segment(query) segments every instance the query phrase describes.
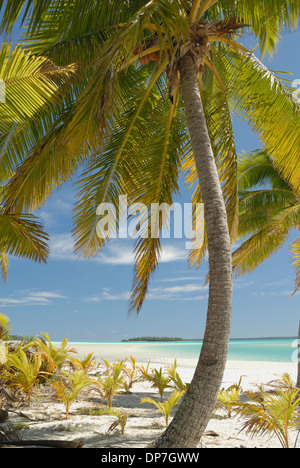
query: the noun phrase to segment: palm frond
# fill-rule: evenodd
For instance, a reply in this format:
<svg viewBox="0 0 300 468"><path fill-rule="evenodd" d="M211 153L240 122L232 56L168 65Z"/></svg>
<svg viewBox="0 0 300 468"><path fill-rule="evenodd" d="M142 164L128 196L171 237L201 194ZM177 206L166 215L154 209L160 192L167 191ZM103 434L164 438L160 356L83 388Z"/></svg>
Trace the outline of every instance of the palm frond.
<svg viewBox="0 0 300 468"><path fill-rule="evenodd" d="M40 224L36 222L36 218L31 215L24 215L20 216L9 214L0 214L0 251L8 254L33 260L40 262L46 262L49 253L48 244L48 237L43 230ZM5 256L4 259L6 261Z"/></svg>
<svg viewBox="0 0 300 468"><path fill-rule="evenodd" d="M60 98L62 86L69 75L74 72L74 66L60 67L56 66L48 59L44 57L37 57L26 54L18 47L12 49L11 45L7 43L3 43L0 52L0 79L5 83L6 93L6 105L1 105L0 110L0 132L11 131L12 124L16 122L21 123L33 117L39 112L48 110L52 107L54 102Z"/></svg>
<svg viewBox="0 0 300 468"><path fill-rule="evenodd" d="M148 218L141 226L144 230L136 243L134 251L135 255L135 263L132 293L130 303L130 310L140 311L147 295L150 278L156 271L162 250L162 232L168 235L167 230L171 228L170 222L171 212L165 210L164 206L172 207L174 196L179 193L178 179L179 175L179 170L184 152L184 144L186 137L186 130L183 124L183 115L178 106L179 101L176 95L174 104L168 100L161 104L153 115L153 122L157 122L153 128L153 132L148 141L148 154L145 153L145 163L143 174L139 179L141 186L137 190L137 201L143 202L147 208Z"/></svg>
<svg viewBox="0 0 300 468"><path fill-rule="evenodd" d="M62 100L62 90L69 79L70 75L74 73L74 66L56 67L49 59L42 57L35 57L25 53L18 47L12 49L10 44L4 43L0 50L0 79L5 82L6 92L6 104L0 106L0 173L2 179L7 179L25 157L27 157L33 146L44 135L45 129L49 123L50 117L56 105L59 105Z"/></svg>
<svg viewBox="0 0 300 468"><path fill-rule="evenodd" d="M239 180L240 212L239 235L243 240L243 244L233 253L233 263L236 274L242 274L253 271L264 261L276 252L287 240L291 231L299 225L300 221L299 200L297 195L275 169L271 157L264 151L256 151L242 154L239 160Z"/></svg>
<svg viewBox="0 0 300 468"><path fill-rule="evenodd" d="M300 184L299 180L300 166L298 151L300 144L300 107L292 101L291 89L284 85L280 79L263 65L254 55L248 56L224 49L224 57L227 53L228 67L232 74L231 80L229 101L233 107L234 112L249 123L250 127L259 135L266 151L271 157L275 167L297 193L300 189Z"/></svg>
<svg viewBox="0 0 300 468"><path fill-rule="evenodd" d="M283 32L295 30L299 26L300 18L300 5L299 0L253 0L250 2L230 0L222 0L222 2L219 1L206 12L206 18L210 20L217 19L221 17L226 18L235 18L246 26L247 32L255 35L261 47L261 51L262 55L267 54L273 54L280 39Z"/></svg>
<svg viewBox="0 0 300 468"><path fill-rule="evenodd" d="M115 217L112 221L118 230L118 216L119 195L126 194L131 198L136 188L138 175L140 171L138 164L141 160L141 152L143 147L145 152L145 142L140 140L141 136L147 135L147 123L151 117L151 113L157 102L157 81L164 70L165 66L159 66L154 68L152 75L149 81L142 70L136 72L131 82L130 93L128 91L122 98L122 104L123 114L113 123L113 130L106 139L100 151L96 152L79 182L79 202L76 206L74 235L76 242L75 250L87 257L95 255L102 249L105 239L101 239L96 235L99 218L96 214L98 206L105 203L110 203L116 208Z"/></svg>
<svg viewBox="0 0 300 468"><path fill-rule="evenodd" d="M245 191L252 188L260 186L266 187L271 186L273 189L284 190L292 192L292 188L288 185L280 174L275 169L272 159L266 150L254 150L256 151L244 152L239 155L238 164L238 183L240 191Z"/></svg>
<svg viewBox="0 0 300 468"><path fill-rule="evenodd" d="M295 295L298 290L299 290L300 286L300 238L299 238L292 244L291 248L291 252L293 256L294 262L293 264L296 270L295 286L295 290L293 295Z"/></svg>
<svg viewBox="0 0 300 468"><path fill-rule="evenodd" d="M0 268L1 266L2 279L6 282L8 278L8 270L9 264L8 257L6 253L7 252L2 251L1 253L0 251Z"/></svg>

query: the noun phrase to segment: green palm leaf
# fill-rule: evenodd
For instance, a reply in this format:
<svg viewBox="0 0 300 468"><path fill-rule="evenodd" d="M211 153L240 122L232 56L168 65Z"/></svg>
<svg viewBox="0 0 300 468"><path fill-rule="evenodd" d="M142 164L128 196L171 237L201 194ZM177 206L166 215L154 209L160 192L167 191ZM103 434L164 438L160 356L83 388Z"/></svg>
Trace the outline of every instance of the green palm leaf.
<svg viewBox="0 0 300 468"><path fill-rule="evenodd" d="M294 259L294 263L293 263L296 270L295 289L294 294L299 290L300 286L300 238L299 238L292 244L291 251L292 254Z"/></svg>
<svg viewBox="0 0 300 468"><path fill-rule="evenodd" d="M297 192L300 188L299 178L300 166L298 154L298 149L300 145L300 107L293 102L291 89L284 85L276 75L270 71L256 58L252 55L244 56L233 51L224 51L224 56L226 53L228 60L228 68L231 72L230 100L235 113L247 121L254 131L258 133L267 153L272 156L275 166L286 180Z"/></svg>
<svg viewBox="0 0 300 468"><path fill-rule="evenodd" d="M239 160L240 213L239 234L244 243L233 253L233 262L235 271L237 275L251 272L281 248L288 239L291 232L300 225L300 205L298 196L275 169L272 160L265 151L255 151L257 152L244 153ZM297 265L297 242L291 252L295 254L296 280L296 287L299 289Z"/></svg>
<svg viewBox="0 0 300 468"><path fill-rule="evenodd" d="M31 215L23 215L21 216L9 214L0 214L0 251L4 251L8 254L26 258L40 262L45 262L49 252L47 245L48 237L44 232L40 224L35 221L35 217Z"/></svg>
<svg viewBox="0 0 300 468"><path fill-rule="evenodd" d="M3 251L4 252L0 252L0 264L2 276L3 281L7 281L8 277L8 271L9 263L7 254Z"/></svg>
<svg viewBox="0 0 300 468"><path fill-rule="evenodd" d="M170 219L171 213L162 210L162 216L157 217L157 211L151 209L156 203L157 207L166 204L173 206L173 196L179 192L178 177L182 154L182 144L185 139L185 133L182 129L182 116L177 111L178 100L175 98L175 104L165 103L168 113L163 107L163 115L160 108L153 116L153 122L160 123L154 127L148 143L152 147L151 159L147 157L143 175L139 180L141 184L137 192L138 196L137 200L143 202L147 208L148 220L144 228L146 236L140 236L135 245L135 263L133 285L131 300L131 309L140 311L147 294L150 278L157 268L162 251L161 232Z"/></svg>
<svg viewBox="0 0 300 468"><path fill-rule="evenodd" d="M214 27L214 33L207 32L212 51L204 56L200 82L206 117L227 209L231 238L235 239L238 226L237 158L232 123L232 112L244 118L259 135L276 166L296 192L299 182L299 160L296 149L299 145L299 108L292 102L290 89L242 46L236 42L235 30L254 33L262 44L262 52L273 50L282 31L296 29L299 19L299 1L257 1L251 6L234 0L193 2L183 0L119 1L102 2L75 0L68 2L61 0L27 0L6 4L1 29L10 30L17 16L21 15L25 25L24 48L32 48L37 53L45 53L58 64L79 61L79 73L73 77L70 88L64 95L64 101L54 108L43 125L44 135L34 127L27 142L22 135L4 142L3 161L9 158L12 167L21 153L21 163L5 193L5 207L19 211L38 208L65 181L70 179L83 163L85 169L79 183L74 232L77 252L85 256L96 255L106 242L97 238L97 205L111 201L116 207L119 195L125 192L131 202L142 202L149 208L149 201L171 201L177 190L177 178L181 169L187 170L187 182L196 185L192 200L194 206L201 201L196 172L188 142L186 121L182 120L180 138L176 140L170 105L166 105L169 91L178 108L173 116L182 114L182 102L177 94L176 60L188 50L193 50L195 27L190 21L201 21L201 27ZM135 247L136 261L132 303L139 309L146 295L150 274L156 269L161 251L160 238L150 239L141 238ZM276 193L247 194L249 206L264 202L285 203L285 188L277 186ZM277 235L282 239L296 216L286 213L285 229L273 228L275 244ZM204 233L204 246L190 253L190 263L200 264L207 247ZM152 132L149 125L159 108L162 125ZM17 151L11 141L18 142L23 151ZM241 209L242 230L246 219ZM171 161L176 165L174 171L170 173ZM157 61L141 68L152 59ZM180 146L174 151L175 141ZM149 139L142 138L147 132ZM63 158L53 156L63 154Z"/></svg>
<svg viewBox="0 0 300 468"><path fill-rule="evenodd" d="M1 204L6 192L8 179L15 176L13 172L21 159L37 138L44 130L44 124L47 120L43 114L51 111L57 103L61 101L61 90L66 80L73 71L73 67L56 67L49 59L42 57L35 57L25 53L18 47L12 48L10 44L3 43L0 50L0 78L5 84L5 102L0 105L0 180L3 184L1 188ZM0 208L0 262L3 279L7 280L8 270L8 254L26 258L45 263L49 252L47 245L48 237L44 232L41 226L32 215L15 215L6 207ZM16 212L22 213L23 207Z"/></svg>

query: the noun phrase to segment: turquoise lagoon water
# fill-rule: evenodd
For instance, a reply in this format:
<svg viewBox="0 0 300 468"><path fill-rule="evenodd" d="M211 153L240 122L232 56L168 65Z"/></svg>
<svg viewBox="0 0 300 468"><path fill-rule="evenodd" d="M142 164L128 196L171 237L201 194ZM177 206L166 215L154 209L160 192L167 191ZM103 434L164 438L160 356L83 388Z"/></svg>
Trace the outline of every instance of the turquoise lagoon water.
<svg viewBox="0 0 300 468"><path fill-rule="evenodd" d="M80 356L86 355L89 352L93 352L95 356L109 360L116 360L131 356L135 357L137 361L159 360L170 359L190 359L197 360L201 350L202 342L185 341L183 342L156 342L152 343L148 342L112 343L69 343L77 349ZM293 339L272 339L268 340L234 340L230 342L229 353L229 360L236 361L252 361L275 362L296 362L296 352L297 340Z"/></svg>

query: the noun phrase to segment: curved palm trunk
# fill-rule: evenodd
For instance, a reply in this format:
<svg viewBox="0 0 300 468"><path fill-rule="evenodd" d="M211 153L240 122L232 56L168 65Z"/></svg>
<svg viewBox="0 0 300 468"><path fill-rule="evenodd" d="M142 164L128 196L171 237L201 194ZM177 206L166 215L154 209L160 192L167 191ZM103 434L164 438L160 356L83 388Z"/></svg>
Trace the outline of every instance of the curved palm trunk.
<svg viewBox="0 0 300 468"><path fill-rule="evenodd" d="M232 305L232 266L231 245L227 219L227 214L214 157L205 119L194 60L191 56L187 55L180 61L181 87L192 144L204 205L206 226L208 241L210 276L210 290L206 330L200 358L192 383L173 421L167 430L155 444L156 448L194 448L198 446L214 411L217 398L222 382L227 360L230 332Z"/></svg>

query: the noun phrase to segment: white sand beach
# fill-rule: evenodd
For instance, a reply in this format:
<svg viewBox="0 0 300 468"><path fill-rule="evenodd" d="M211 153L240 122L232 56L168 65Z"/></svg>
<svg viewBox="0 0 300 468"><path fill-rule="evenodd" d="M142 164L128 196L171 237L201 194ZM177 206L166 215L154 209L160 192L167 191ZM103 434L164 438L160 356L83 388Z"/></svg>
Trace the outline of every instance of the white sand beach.
<svg viewBox="0 0 300 468"><path fill-rule="evenodd" d="M134 384L131 394L117 394L113 401L113 407L126 411L128 418L124 436L118 428L110 434L106 433L111 425L117 419L113 416L93 416L82 414L82 408L97 408L105 404L98 395L88 390L84 391L72 406L70 412L69 420L65 419L64 406L60 403L53 401L47 390L34 400L29 408L18 408L10 417L13 424L19 425L21 435L24 440L29 439L82 440L85 448L145 448L160 435L165 428L164 420L155 407L149 404L140 404L141 398L147 396L159 400L158 391L150 387L149 383L143 381ZM274 437L258 437L252 438L240 431L242 422L236 418L228 419L222 410L217 410L208 427L202 443L207 448L281 448L278 440ZM295 364L270 362L259 362L229 361L225 373L223 385L226 388L235 383L243 376L242 385L244 391L254 389L256 385L265 384L277 378L284 373L288 373L295 381L297 369ZM191 382L196 362L192 360L178 360L179 365L178 372L184 382ZM159 368L174 362L170 360L151 362L151 367ZM22 410L23 416L17 413ZM167 399L168 390L164 395ZM296 431L291 437L296 437Z"/></svg>

